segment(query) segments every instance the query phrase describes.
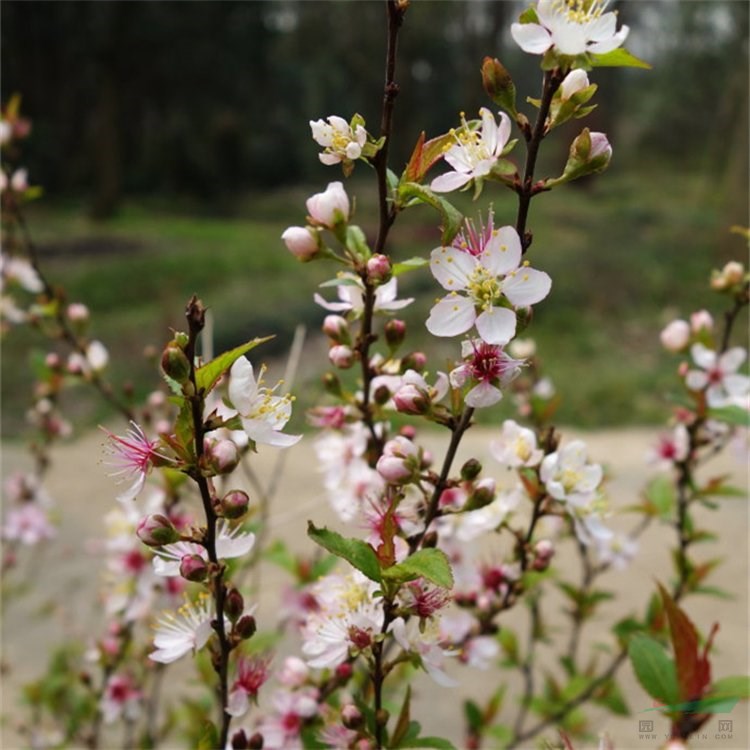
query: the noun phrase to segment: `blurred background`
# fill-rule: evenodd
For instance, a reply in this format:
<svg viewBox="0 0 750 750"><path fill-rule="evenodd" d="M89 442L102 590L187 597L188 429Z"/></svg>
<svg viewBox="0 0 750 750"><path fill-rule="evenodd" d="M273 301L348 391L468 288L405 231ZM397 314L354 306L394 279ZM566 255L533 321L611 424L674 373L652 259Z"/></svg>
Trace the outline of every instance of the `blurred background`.
<svg viewBox="0 0 750 750"><path fill-rule="evenodd" d="M316 263L301 266L287 252L279 236L288 225L305 223L304 199L341 177L340 169L320 165L308 125L310 119L360 112L376 135L382 94L385 12L380 1L164 2L22 2L2 2L2 100L18 92L33 128L21 155L31 183L44 187L44 197L29 206L26 216L49 278L91 309L94 335L111 349L111 381L145 395L159 380L153 362L140 355L148 345L161 346L170 338L170 328L184 328L182 311L189 296L196 292L214 312L216 351L258 335L277 336L253 357L282 360L300 320L315 336L325 312L311 301L314 290L336 270ZM530 226L536 236L528 258L553 276L553 294L538 307L532 329L546 370L564 396L559 421L586 427L663 421L675 383L675 359L661 350L657 334L665 322L703 307L720 311L706 284L711 268L747 254L746 242L729 228L748 224L748 4L742 0L611 2L631 31L626 46L654 69L595 69L589 77L601 87L593 100L600 106L584 124L608 134L615 154L607 173L541 196L532 203ZM478 73L484 54L500 58L514 77L521 101L539 95L539 59L522 53L512 42L508 29L527 3L480 0L451 1L413 0L401 34L397 78L401 88L396 107L390 166L400 173L421 130L436 136L488 104ZM43 340L22 329L5 336L2 369L3 435L18 435L29 400L29 369ZM419 299L405 314L415 346L437 351L432 368L443 367L456 346L429 340L422 322L439 289L426 269L402 277L402 293ZM398 260L429 253L439 242L438 217L425 207L408 213L396 223L389 249ZM373 172L360 162L347 189L358 197L355 221L372 237L377 223ZM570 142L583 125L578 120L555 131L544 146L538 177L560 174ZM325 346L306 359L298 389L307 405L318 396ZM489 184L479 205L492 201L499 223L515 223L515 195ZM83 393L68 407L89 425L107 418L101 404ZM456 200L469 216L478 208L463 194Z"/></svg>

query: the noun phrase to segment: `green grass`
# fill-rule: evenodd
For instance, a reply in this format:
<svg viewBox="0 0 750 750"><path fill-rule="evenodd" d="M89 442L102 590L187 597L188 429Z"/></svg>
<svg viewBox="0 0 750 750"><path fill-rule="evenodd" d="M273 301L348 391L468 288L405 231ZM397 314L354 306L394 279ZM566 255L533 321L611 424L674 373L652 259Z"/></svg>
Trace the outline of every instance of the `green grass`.
<svg viewBox="0 0 750 750"><path fill-rule="evenodd" d="M657 332L671 317L705 307L717 313L720 300L706 288L709 269L745 252L740 239L728 233L729 224L746 222L746 217L728 217L721 201L699 175L650 174L614 172L594 182L541 195L532 205L530 224L535 238L528 257L533 266L548 271L554 280L551 296L536 308L535 320L527 333L537 340L540 354L564 401L558 419L571 425L598 426L662 421L667 411L666 393L675 388L675 359L660 350ZM83 301L92 310L93 334L107 344L112 354L111 380L118 385L130 380L140 396L157 384L154 365L139 355L147 345L160 346L170 337L170 328L183 329L182 309L194 292L214 311L217 351L255 336L276 335L256 357L281 357L289 346L295 325L301 320L315 331L325 313L311 301L318 284L336 271L323 263L297 264L278 238L286 226L304 221L304 198L321 187L245 196L235 202L236 218L220 218L170 211L150 203L128 203L110 223L93 224L77 204L56 205L43 201L29 208L28 221L49 279L67 289L68 299ZM2 370L3 434L17 434L29 396L29 356L45 344L39 336L19 328L5 337ZM425 268L402 278L403 294L419 298L403 315L410 327L412 347L434 352L433 368L456 355L455 343L430 339L422 323L440 289ZM401 216L392 233L392 252L397 259L426 254L438 243L437 218L427 206ZM358 187L357 220L371 237L375 229L374 194ZM106 410L82 394L68 398L68 404L86 423L106 417ZM492 191L497 221L512 223L516 212L513 194ZM302 405L315 402L320 363L305 363ZM476 210L467 196L458 196L461 207L471 215Z"/></svg>

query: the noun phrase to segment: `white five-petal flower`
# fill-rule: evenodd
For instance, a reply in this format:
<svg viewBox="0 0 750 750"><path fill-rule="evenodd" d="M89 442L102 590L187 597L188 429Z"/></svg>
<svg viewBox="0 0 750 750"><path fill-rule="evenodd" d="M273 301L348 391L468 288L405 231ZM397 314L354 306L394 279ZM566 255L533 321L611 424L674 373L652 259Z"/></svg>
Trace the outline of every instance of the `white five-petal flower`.
<svg viewBox="0 0 750 750"><path fill-rule="evenodd" d="M514 40L525 52L532 54L543 54L553 46L562 55L574 56L586 53L603 54L611 51L621 46L628 35L629 27L624 24L618 32L616 28L617 16L616 12L604 12L610 0L539 0L536 7L536 12L539 23L514 23L511 27L511 33Z"/></svg>
<svg viewBox="0 0 750 750"><path fill-rule="evenodd" d="M490 442L490 453L498 462L512 468L537 466L545 453L537 447L536 435L533 430L521 426L513 420L504 420L500 437Z"/></svg>
<svg viewBox="0 0 750 750"><path fill-rule="evenodd" d="M334 165L345 160L354 160L360 157L367 138L367 132L360 123L353 130L346 120L338 116L328 116L327 121L321 119L309 122L313 139L325 149L319 156L320 161L326 165Z"/></svg>
<svg viewBox="0 0 750 750"><path fill-rule="evenodd" d="M584 442L577 440L570 443L559 450L546 456L542 462L540 472L540 478L544 483L548 493L557 500L578 503L591 500L602 479L603 473L601 465L588 463L587 452L587 447Z"/></svg>
<svg viewBox="0 0 750 750"><path fill-rule="evenodd" d="M750 377L737 372L746 359L747 353L742 347L734 347L720 354L697 342L691 348L692 359L701 370L691 370L687 373L685 383L690 390L697 391L705 389L707 402L710 407L715 408L741 403L750 390Z"/></svg>
<svg viewBox="0 0 750 750"><path fill-rule="evenodd" d="M436 192L448 192L461 188L472 180L486 176L499 159L509 140L511 126L509 117L504 113L500 113L500 124L496 123L492 112L486 108L481 108L479 112L482 123L480 130L473 129L462 116L462 127L451 132L456 142L444 153L444 159L452 166L454 171L448 172L434 179L429 187Z"/></svg>
<svg viewBox="0 0 750 750"><path fill-rule="evenodd" d="M503 297L515 307L523 307L537 303L546 297L551 287L551 280L548 274L531 268L521 263L522 251L518 235L512 226L504 226L495 231L478 256L452 247L439 247L432 251L430 263L431 271L440 284L451 293L435 304L426 323L428 330L435 336L454 336L464 333L475 325L481 339L489 344L505 345L514 337L516 329L516 312L502 305Z"/></svg>
<svg viewBox="0 0 750 750"><path fill-rule="evenodd" d="M229 398L234 408L239 415L245 432L250 439L258 443L281 447L288 447L294 445L301 439L301 435L289 435L281 432L291 416L292 397L288 395L278 396L272 394L278 385L272 389L262 386L265 368L261 368L260 378L256 381L251 363L245 357L239 357L232 366L230 371Z"/></svg>
<svg viewBox="0 0 750 750"><path fill-rule="evenodd" d="M314 298L315 302L325 309L335 312L342 313L352 312L359 313L364 309L364 288L360 279L355 274L345 273L340 276L343 283L336 286L339 302L329 302L319 294L315 293ZM395 277L386 283L377 287L375 293L375 311L393 311L402 309L412 303L414 298L397 300L397 281Z"/></svg>
<svg viewBox="0 0 750 750"><path fill-rule="evenodd" d="M164 664L173 662L189 652L201 649L207 642L212 632L211 621L214 615L210 598L204 594L194 603L187 602L178 611L178 616L168 613L158 620L154 640L156 650L149 655L150 659Z"/></svg>

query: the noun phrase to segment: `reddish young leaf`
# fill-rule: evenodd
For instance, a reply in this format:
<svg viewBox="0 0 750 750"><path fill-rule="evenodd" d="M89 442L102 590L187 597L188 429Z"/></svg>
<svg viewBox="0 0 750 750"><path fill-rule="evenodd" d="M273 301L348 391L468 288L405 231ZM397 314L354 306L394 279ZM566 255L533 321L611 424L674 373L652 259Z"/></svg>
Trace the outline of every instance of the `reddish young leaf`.
<svg viewBox="0 0 750 750"><path fill-rule="evenodd" d="M389 568L395 564L395 551L394 538L398 530L397 523L394 516L395 510L395 499L393 499L384 515L383 514L380 530L381 543L376 550L376 554L382 567Z"/></svg>
<svg viewBox="0 0 750 750"><path fill-rule="evenodd" d="M404 173L408 181L413 182L419 182L422 173L421 170L422 156L426 135L423 130L420 135L407 165Z"/></svg>
<svg viewBox="0 0 750 750"><path fill-rule="evenodd" d="M710 683L710 666L707 655L714 635L719 625L715 625L707 642L702 657L698 650L698 637L696 628L684 612L680 609L666 590L659 584L661 596L670 626L671 638L675 655L675 661L681 700L687 702L700 698Z"/></svg>

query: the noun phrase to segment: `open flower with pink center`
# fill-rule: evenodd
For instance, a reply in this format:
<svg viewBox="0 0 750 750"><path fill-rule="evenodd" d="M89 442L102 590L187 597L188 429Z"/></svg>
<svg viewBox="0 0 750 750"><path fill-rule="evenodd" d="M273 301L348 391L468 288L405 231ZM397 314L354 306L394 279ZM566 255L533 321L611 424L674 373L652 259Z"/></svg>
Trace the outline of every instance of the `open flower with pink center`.
<svg viewBox="0 0 750 750"><path fill-rule="evenodd" d="M443 158L452 166L454 171L448 172L434 179L429 187L436 192L448 192L461 188L472 180L487 176L500 157L508 142L511 130L510 119L505 113L500 113L500 124L496 122L491 110L483 107L479 111L482 126L477 130L466 121L463 115L461 127L450 132L456 142L449 147Z"/></svg>
<svg viewBox="0 0 750 750"><path fill-rule="evenodd" d="M675 464L684 461L688 456L690 445L690 440L687 428L684 424L678 424L671 432L660 435L656 444L647 455L647 460L659 470L667 471L673 468Z"/></svg>
<svg viewBox="0 0 750 750"><path fill-rule="evenodd" d="M468 383L473 386L465 396L465 402L468 406L479 408L491 406L502 399L502 388L506 387L518 374L524 362L515 359L506 354L501 346L486 343L480 339L462 341L462 356L465 362L450 373L450 383L455 388L462 388Z"/></svg>
<svg viewBox="0 0 750 750"><path fill-rule="evenodd" d="M131 721L139 717L141 705L142 691L138 689L131 675L124 673L115 673L108 678L100 704L103 719L105 723L111 723L123 717Z"/></svg>
<svg viewBox="0 0 750 750"><path fill-rule="evenodd" d="M400 617L393 621L388 629L403 650L417 657L422 667L437 684L444 687L455 687L458 683L444 671L445 657L453 654L441 646L441 637L438 620L434 619L428 621L412 619L407 622Z"/></svg>
<svg viewBox="0 0 750 750"><path fill-rule="evenodd" d="M271 660L270 656L241 657L237 669L237 677L231 688L228 700L227 713L235 717L243 715L249 707L249 701L257 699L258 692L269 676L269 665Z"/></svg>
<svg viewBox="0 0 750 750"><path fill-rule="evenodd" d="M746 350L741 347L734 347L720 354L700 343L692 345L690 352L695 363L700 369L689 370L685 379L687 387L693 391L705 390L706 398L709 407L716 408L734 404L740 405L750 390L750 377L737 372L746 359Z"/></svg>
<svg viewBox="0 0 750 750"><path fill-rule="evenodd" d="M130 486L116 497L118 501L125 502L135 499L142 489L145 483L146 477L154 465L165 465L174 461L158 450L159 441L148 439L139 425L131 421L132 428L128 429L125 436L118 436L101 427L108 437L107 451L114 459L108 463L118 469L110 475L118 478L118 482L125 481L130 482Z"/></svg>
<svg viewBox="0 0 750 750"><path fill-rule="evenodd" d="M617 32L617 12L604 12L610 0L539 0L535 9L539 23L514 23L511 27L511 34L515 42L526 52L532 54L543 54L553 46L561 55L574 56L586 53L603 54L611 51L621 46L627 37L629 30L628 26L623 26Z"/></svg>
<svg viewBox="0 0 750 750"><path fill-rule="evenodd" d="M56 530L50 523L47 514L44 509L33 503L25 503L17 507L8 509L2 531L2 538L8 541L17 541L25 545L34 545L45 539L52 539L56 534Z"/></svg>
<svg viewBox="0 0 750 750"><path fill-rule="evenodd" d="M578 502L588 501L593 497L603 477L603 471L601 465L588 463L588 449L583 441L577 440L571 442L557 451L547 455L542 462L540 472L540 477L550 495L559 501Z"/></svg>
<svg viewBox="0 0 750 750"><path fill-rule="evenodd" d="M305 720L311 718L319 713L319 708L316 689L311 688L291 691L285 689L277 690L271 697L271 704L272 714L264 716L257 728L263 739L263 750L296 750L302 747L300 735Z"/></svg>
<svg viewBox="0 0 750 750"><path fill-rule="evenodd" d="M433 335L444 337L460 335L475 326L482 340L489 344L504 346L514 337L516 329L516 312L506 306L524 307L537 303L546 297L551 287L551 279L546 273L530 268L522 259L521 243L513 226L505 226L492 231L492 236L478 255L451 247L438 247L431 252L430 269L437 280L450 293L432 307L426 326Z"/></svg>

